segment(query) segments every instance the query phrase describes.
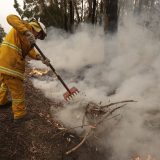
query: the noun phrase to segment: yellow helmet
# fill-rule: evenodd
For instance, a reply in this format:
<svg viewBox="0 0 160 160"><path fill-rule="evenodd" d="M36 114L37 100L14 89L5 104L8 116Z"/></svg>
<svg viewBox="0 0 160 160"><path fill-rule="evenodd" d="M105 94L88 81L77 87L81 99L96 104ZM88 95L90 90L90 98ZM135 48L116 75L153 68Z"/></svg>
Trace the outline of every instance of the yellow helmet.
<svg viewBox="0 0 160 160"><path fill-rule="evenodd" d="M42 30L39 24L35 22L29 22L29 23L33 28L36 32L40 32Z"/></svg>
<svg viewBox="0 0 160 160"><path fill-rule="evenodd" d="M42 32L43 33L42 38L43 39L46 37L47 33L46 32L46 28L43 23L36 21L32 21L28 23L33 27L33 28L35 31L39 33L40 32Z"/></svg>

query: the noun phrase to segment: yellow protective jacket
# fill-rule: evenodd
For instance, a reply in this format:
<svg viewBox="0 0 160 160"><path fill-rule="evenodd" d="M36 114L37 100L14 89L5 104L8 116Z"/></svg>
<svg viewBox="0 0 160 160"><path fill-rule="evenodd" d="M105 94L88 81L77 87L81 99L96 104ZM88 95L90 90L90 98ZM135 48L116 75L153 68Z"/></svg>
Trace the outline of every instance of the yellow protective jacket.
<svg viewBox="0 0 160 160"><path fill-rule="evenodd" d="M4 40L1 45L0 50L0 73L1 73L24 79L25 65L25 58L27 55L34 59L36 59L36 57L38 54L31 46L30 44L24 35L24 32L28 30L32 32L33 34L33 29L31 25L26 22L21 20L18 16L14 15L10 15L6 17L8 22L13 28L10 31L6 36Z"/></svg>

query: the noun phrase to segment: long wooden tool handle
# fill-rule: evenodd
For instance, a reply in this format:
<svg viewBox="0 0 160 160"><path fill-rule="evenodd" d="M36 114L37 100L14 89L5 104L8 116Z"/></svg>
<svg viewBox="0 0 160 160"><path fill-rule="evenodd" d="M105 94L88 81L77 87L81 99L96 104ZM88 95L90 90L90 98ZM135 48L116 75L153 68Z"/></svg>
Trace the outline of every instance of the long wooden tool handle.
<svg viewBox="0 0 160 160"><path fill-rule="evenodd" d="M49 66L54 73L63 85L70 94L71 94L71 92L68 87L65 83L60 76L60 75L57 74L55 69L54 68L51 64L50 62ZM35 49L36 48L43 58L44 60L48 59L46 57L37 45L38 44L34 44Z"/></svg>

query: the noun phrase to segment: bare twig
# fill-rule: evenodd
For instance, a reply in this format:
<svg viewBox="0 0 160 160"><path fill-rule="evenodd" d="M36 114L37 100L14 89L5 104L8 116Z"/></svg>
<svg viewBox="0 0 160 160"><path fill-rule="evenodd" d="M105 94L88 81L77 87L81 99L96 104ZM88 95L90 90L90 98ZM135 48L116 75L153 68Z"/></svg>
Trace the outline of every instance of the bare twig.
<svg viewBox="0 0 160 160"><path fill-rule="evenodd" d="M109 120L114 118L120 116L120 114L116 114L118 115L115 115L105 120Z"/></svg>
<svg viewBox="0 0 160 160"><path fill-rule="evenodd" d="M125 103L132 102L136 102L138 101L130 100L123 100L125 101L114 102L116 103L111 103L107 105L99 107L101 108L101 109L109 107L116 104Z"/></svg>
<svg viewBox="0 0 160 160"><path fill-rule="evenodd" d="M102 123L105 120L109 120L114 118L120 115L121 114L112 115L115 111L127 105L128 102L137 102L133 100L123 100L125 101L114 102L116 103L111 103L107 105L103 106L99 106L99 105L90 103L86 105L85 111L84 115L82 119L82 125L67 129L65 128L59 133L57 135L68 131L73 129L80 128L78 127L84 128L86 125L88 128L89 129L85 131L85 135L81 141L81 142L71 149L66 152L65 154L67 155L75 151L76 150L85 142L89 135L92 130L93 132L93 129L96 129L98 125ZM96 118L96 120L94 123L93 120L89 123L91 124L85 124L86 117L88 118L91 118L89 117L86 116L93 116L91 117L94 118ZM109 108L108 107L119 104L119 106L114 106L114 108ZM107 107L108 109L106 110ZM126 104L123 104L124 103Z"/></svg>
<svg viewBox="0 0 160 160"><path fill-rule="evenodd" d="M97 125L98 124L99 124L103 122L104 120L105 119L118 109L122 108L123 107L127 105L125 104L122 105L113 109L106 115L100 120L96 123L96 127Z"/></svg>
<svg viewBox="0 0 160 160"><path fill-rule="evenodd" d="M88 124L89 125L83 125L82 127L82 125L70 128L66 129L68 128L62 128L61 131L56 134L55 134L51 137L55 137L65 132L67 132L74 129L79 128L89 127L93 129L97 128L96 127L96 126Z"/></svg>
<svg viewBox="0 0 160 160"><path fill-rule="evenodd" d="M73 152L79 148L85 141L91 132L92 128L90 127L88 131L86 133L84 137L80 143L73 148L66 152L65 154L67 155Z"/></svg>
<svg viewBox="0 0 160 160"><path fill-rule="evenodd" d="M86 107L85 113L82 120L82 128L83 128L85 121L86 116L89 105L88 103Z"/></svg>

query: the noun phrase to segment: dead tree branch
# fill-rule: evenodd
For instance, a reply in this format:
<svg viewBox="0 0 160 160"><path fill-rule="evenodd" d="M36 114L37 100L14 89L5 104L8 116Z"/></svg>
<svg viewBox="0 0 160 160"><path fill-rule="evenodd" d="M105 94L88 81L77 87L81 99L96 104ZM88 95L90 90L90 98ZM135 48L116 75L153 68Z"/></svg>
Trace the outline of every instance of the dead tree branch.
<svg viewBox="0 0 160 160"><path fill-rule="evenodd" d="M90 127L87 132L86 132L84 137L80 143L73 148L66 152L65 154L67 155L73 152L79 148L85 141L91 132L92 130L92 128Z"/></svg>
<svg viewBox="0 0 160 160"><path fill-rule="evenodd" d="M138 101L130 100L123 100L125 101L114 102L116 103L111 103L107 105L99 107L101 108L101 109L109 107L113 105L119 104L122 103L127 103L132 102L136 102Z"/></svg>

